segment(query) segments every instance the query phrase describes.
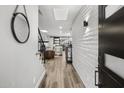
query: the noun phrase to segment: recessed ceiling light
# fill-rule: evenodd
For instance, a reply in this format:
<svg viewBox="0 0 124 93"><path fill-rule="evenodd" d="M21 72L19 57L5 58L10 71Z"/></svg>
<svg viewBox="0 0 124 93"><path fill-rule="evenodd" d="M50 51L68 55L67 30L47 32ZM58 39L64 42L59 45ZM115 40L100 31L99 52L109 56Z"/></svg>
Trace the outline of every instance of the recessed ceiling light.
<svg viewBox="0 0 124 93"><path fill-rule="evenodd" d="M59 25L59 29L62 29L64 27L60 26Z"/></svg>
<svg viewBox="0 0 124 93"><path fill-rule="evenodd" d="M47 33L49 31L45 30L39 30L42 32Z"/></svg>

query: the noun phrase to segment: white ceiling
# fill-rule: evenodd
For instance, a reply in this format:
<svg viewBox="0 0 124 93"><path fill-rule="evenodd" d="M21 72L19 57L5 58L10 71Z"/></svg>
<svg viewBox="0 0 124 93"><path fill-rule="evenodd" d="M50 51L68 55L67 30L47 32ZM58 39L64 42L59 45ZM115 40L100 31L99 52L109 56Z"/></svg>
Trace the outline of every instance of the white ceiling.
<svg viewBox="0 0 124 93"><path fill-rule="evenodd" d="M71 29L72 23L75 18L80 10L82 6L78 5L42 5L40 6L39 7L40 11L39 16L39 28L42 30L48 30L48 34L52 36L63 36L67 35L67 33L71 31ZM66 9L68 10L68 13L67 20L56 20L54 14L54 10L57 9L61 9L59 10ZM61 26L64 28L60 29L60 27ZM65 16L64 14L63 16ZM62 17L61 15L60 17ZM63 31L60 31L61 30Z"/></svg>

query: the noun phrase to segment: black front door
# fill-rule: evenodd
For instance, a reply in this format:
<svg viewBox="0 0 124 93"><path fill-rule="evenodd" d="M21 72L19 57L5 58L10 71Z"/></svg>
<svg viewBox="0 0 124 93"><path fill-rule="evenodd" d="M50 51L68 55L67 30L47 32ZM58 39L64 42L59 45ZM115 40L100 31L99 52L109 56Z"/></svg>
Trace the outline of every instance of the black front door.
<svg viewBox="0 0 124 93"><path fill-rule="evenodd" d="M99 80L98 87L103 88L117 88L124 87L124 79L123 77L118 75L118 73L116 73L110 68L106 66L106 56L104 55L110 55L114 57L120 58L124 60L124 9L123 7L121 8L112 15L111 16L107 18L105 17L106 13L106 11L105 11L107 6L105 5L100 5L99 8L99 59L98 57L99 61L98 69L99 75Z"/></svg>

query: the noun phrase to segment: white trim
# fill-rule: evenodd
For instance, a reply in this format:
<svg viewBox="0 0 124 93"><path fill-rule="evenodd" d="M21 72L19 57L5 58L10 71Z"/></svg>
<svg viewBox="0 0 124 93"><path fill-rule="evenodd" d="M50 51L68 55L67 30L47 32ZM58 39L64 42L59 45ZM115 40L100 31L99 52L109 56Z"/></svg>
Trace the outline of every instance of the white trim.
<svg viewBox="0 0 124 93"><path fill-rule="evenodd" d="M45 75L46 71L44 70L37 83L36 84L35 88L38 88L42 80Z"/></svg>

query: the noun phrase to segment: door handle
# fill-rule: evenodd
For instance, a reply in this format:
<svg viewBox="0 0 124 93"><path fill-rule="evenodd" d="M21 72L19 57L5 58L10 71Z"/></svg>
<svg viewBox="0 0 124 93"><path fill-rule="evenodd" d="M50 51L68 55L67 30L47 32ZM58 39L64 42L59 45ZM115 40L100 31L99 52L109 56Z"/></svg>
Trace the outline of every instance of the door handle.
<svg viewBox="0 0 124 93"><path fill-rule="evenodd" d="M96 76L98 72L99 71L95 70L95 85L96 86L100 85L96 83L98 82L96 82L97 81L96 78L97 80Z"/></svg>

